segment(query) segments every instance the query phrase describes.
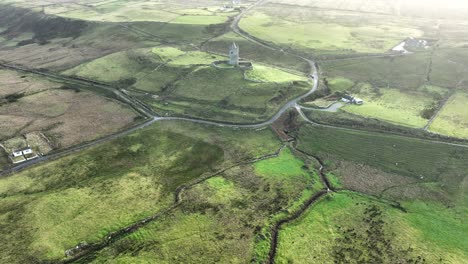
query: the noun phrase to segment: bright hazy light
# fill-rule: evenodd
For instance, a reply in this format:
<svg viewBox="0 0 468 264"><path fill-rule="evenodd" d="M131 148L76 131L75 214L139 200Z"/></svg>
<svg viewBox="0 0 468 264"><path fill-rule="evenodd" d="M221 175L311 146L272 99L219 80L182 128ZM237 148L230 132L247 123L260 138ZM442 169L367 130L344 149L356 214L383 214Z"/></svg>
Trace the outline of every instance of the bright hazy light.
<svg viewBox="0 0 468 264"><path fill-rule="evenodd" d="M455 8L468 8L468 0L400 0L401 2L406 4L407 5L415 5L422 6L426 5L427 6L429 5L433 7L440 7L445 9L450 8L450 9Z"/></svg>

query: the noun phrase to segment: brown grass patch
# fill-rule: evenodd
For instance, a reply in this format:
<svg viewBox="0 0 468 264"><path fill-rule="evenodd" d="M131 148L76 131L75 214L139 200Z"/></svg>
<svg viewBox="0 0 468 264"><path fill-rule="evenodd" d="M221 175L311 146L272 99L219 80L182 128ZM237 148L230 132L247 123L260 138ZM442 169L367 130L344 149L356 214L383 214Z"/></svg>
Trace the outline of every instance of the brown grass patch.
<svg viewBox="0 0 468 264"><path fill-rule="evenodd" d="M29 94L37 92L46 90L52 88L59 87L60 85L56 83L51 82L47 80L37 78L26 74L22 75L14 71L0 69L0 98L13 94L20 93Z"/></svg>
<svg viewBox="0 0 468 264"><path fill-rule="evenodd" d="M0 79L1 95L24 93L24 95L12 101L4 99L0 105L0 139L6 139L34 132L43 132L47 137L54 148L66 147L95 139L118 131L132 124L137 116L137 113L122 103L85 91L80 91L56 89L62 85L35 76L27 75L21 75L15 72L6 70L0 70Z"/></svg>
<svg viewBox="0 0 468 264"><path fill-rule="evenodd" d="M413 178L401 176L396 174L387 173L369 166L346 161L336 161L334 165L335 169L331 170L340 180L344 188L373 195L380 195L385 190L391 187L411 184L417 181Z"/></svg>

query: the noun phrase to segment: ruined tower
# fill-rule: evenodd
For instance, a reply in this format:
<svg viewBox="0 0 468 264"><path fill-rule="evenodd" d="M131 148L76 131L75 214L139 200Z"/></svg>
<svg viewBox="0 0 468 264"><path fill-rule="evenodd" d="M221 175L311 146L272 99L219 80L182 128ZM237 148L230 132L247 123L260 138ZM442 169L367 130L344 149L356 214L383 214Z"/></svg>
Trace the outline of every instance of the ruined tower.
<svg viewBox="0 0 468 264"><path fill-rule="evenodd" d="M229 59L229 63L230 65L239 66L239 47L234 43L233 43L230 48L229 54L230 58Z"/></svg>

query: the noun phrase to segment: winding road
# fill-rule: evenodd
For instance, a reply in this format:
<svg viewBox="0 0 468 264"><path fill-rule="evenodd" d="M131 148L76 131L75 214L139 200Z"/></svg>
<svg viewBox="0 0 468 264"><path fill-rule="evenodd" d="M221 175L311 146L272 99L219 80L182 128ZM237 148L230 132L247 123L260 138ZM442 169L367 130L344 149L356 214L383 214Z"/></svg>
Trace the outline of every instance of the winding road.
<svg viewBox="0 0 468 264"><path fill-rule="evenodd" d="M305 94L295 98L285 104L269 119L263 122L255 124L234 124L195 118L175 117L160 117L155 115L150 107L135 99L120 90L103 83L92 80L66 76L50 72L45 72L17 65L5 63L0 63L0 67L22 72L35 74L47 77L62 82L74 84L86 85L112 92L118 98L122 101L128 104L137 111L150 119L139 125L118 133L114 134L83 144L49 155L25 162L12 168L0 172L0 176L10 175L42 162L53 160L58 158L114 139L128 134L157 122L162 121L184 121L221 127L259 129L270 125L274 122L287 110L298 106L298 102L316 91L318 87L318 74L316 65L312 60L292 54L308 62L311 70L310 74L313 84L310 90ZM254 39L249 35L242 33L238 26L240 19L250 10L254 7L264 2L264 0L260 0L253 5L239 13L233 21L230 28L235 32L244 38L258 44L273 50L281 50L275 47L269 46Z"/></svg>
<svg viewBox="0 0 468 264"><path fill-rule="evenodd" d="M311 59L286 51L279 47L256 38L244 31L239 26L239 22L249 11L265 2L267 0L259 0L247 8L241 11L233 20L230 26L233 32L251 42L271 50L275 50L301 59L307 62L310 67L309 77L313 82L311 89L306 93L291 100L285 104L269 119L263 122L254 124L236 124L195 118L183 117L162 117L156 116L150 107L130 96L121 90L103 83L82 78L65 76L55 73L36 70L17 65L0 62L0 66L9 69L44 76L62 82L73 84L86 85L112 92L117 98L126 103L138 112L147 118L146 122L115 134L109 135L90 142L72 147L63 151L41 157L37 159L28 161L4 171L0 172L0 176L10 175L25 169L36 164L56 159L114 139L120 137L127 135L139 129L144 128L157 122L166 121L183 121L221 127L255 129L259 129L270 125L274 122L289 109L295 108L304 120L312 125L350 131L363 131L348 128L319 124L312 121L305 116L301 109L308 109L298 104L298 102L312 94L318 89L319 83L319 76L316 63ZM433 140L419 139L423 141L460 147L468 148L468 145ZM410 137L398 136L395 137L408 138Z"/></svg>
<svg viewBox="0 0 468 264"><path fill-rule="evenodd" d="M364 132L359 130L320 124L313 122L301 111L308 108L298 105L300 101L313 93L318 89L319 83L319 76L316 63L312 60L293 53L287 52L280 48L253 37L239 28L239 22L249 11L265 2L265 0L261 0L240 12L234 19L231 25L231 30L244 38L256 44L269 49L279 51L299 58L307 62L310 67L310 71L309 75L313 84L308 92L291 100L283 105L273 116L264 122L253 124L235 124L202 119L179 117L160 117L155 115L151 108L121 90L115 88L108 85L91 80L64 76L54 73L35 70L16 65L5 63L0 63L0 67L40 75L62 82L73 84L86 85L112 92L118 99L129 105L138 112L146 117L146 121L138 125L123 131L86 143L52 154L41 157L34 160L28 161L10 169L0 172L0 176L12 175L31 166L44 162L56 159L114 139L127 135L135 131L149 126L157 122L168 121L182 121L222 127L253 129L259 129L270 125L274 122L289 109L296 109L302 119L311 124L317 126L349 131L355 131ZM269 259L269 263L273 263L276 253L276 248L279 231L281 225L298 217L312 204L316 202L329 191L333 190L324 174L324 164L320 159L307 153L302 153L307 156L316 159L320 164L319 170L321 179L327 190L321 190L305 202L302 209L276 224L273 234L273 239ZM182 186L176 195L176 203L165 211L155 214L117 232L108 235L103 243L96 246L90 250L96 251L107 245L125 232L133 231L150 221L155 219L165 212L172 210L177 207L181 200L180 193L188 186ZM416 139L423 141L439 144L443 144L461 147L468 148L468 145L440 141L421 139ZM274 154L268 155L261 158L270 158L278 155L279 152ZM393 135L394 137L405 138L410 138L405 136ZM73 260L78 259L83 256L77 256ZM218 172L212 175L218 175Z"/></svg>

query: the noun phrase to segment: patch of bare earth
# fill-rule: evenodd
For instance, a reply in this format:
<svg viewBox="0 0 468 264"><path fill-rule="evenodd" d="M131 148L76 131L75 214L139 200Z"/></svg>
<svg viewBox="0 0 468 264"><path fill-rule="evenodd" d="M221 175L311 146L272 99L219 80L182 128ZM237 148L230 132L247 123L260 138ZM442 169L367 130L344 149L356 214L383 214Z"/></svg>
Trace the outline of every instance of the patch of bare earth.
<svg viewBox="0 0 468 264"><path fill-rule="evenodd" d="M397 186L384 191L382 194L382 198L392 198L397 197L401 200L407 200L418 199L431 201L441 202L447 205L451 205L453 200L448 193L444 192L442 188L435 188L435 185L427 184L411 184L409 185Z"/></svg>
<svg viewBox="0 0 468 264"><path fill-rule="evenodd" d="M384 172L366 165L345 161L336 161L333 169L329 171L335 174L340 180L344 188L373 195L379 195L386 189L397 186L401 186L418 182L417 179Z"/></svg>

